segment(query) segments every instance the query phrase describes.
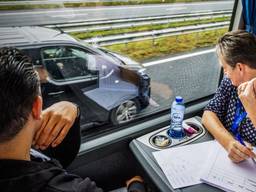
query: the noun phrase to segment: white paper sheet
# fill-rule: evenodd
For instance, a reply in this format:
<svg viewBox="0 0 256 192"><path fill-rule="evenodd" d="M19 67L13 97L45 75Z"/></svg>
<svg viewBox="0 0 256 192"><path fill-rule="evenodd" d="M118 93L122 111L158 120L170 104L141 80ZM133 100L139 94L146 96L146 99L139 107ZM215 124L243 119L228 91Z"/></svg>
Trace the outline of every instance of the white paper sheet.
<svg viewBox="0 0 256 192"><path fill-rule="evenodd" d="M200 178L202 169L204 164L208 158L212 149L215 145L216 141L210 141L201 143L197 144L194 144L183 146L168 149L156 152L152 152L159 165L163 171L167 178L170 183L174 189L193 185L201 183Z"/></svg>
<svg viewBox="0 0 256 192"><path fill-rule="evenodd" d="M237 164L238 163L234 163L228 158L227 153L224 149L220 144L216 143L216 148L215 146L209 158L212 160L205 164L204 170L201 177L202 181L222 189L226 191L245 192L256 192L256 165L251 158L249 159Z"/></svg>

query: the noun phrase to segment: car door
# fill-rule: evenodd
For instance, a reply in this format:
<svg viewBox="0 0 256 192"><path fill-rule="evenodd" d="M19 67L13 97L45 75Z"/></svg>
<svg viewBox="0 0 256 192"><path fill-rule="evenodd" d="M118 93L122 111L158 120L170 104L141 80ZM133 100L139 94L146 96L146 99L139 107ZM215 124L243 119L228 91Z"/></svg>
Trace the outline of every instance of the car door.
<svg viewBox="0 0 256 192"><path fill-rule="evenodd" d="M94 55L84 50L76 47L61 45L59 46L51 46L45 47L41 49L41 54L43 66L42 72L45 70L45 78L41 78L41 84L45 107L50 105L58 101L67 100L79 104L81 107L81 124L84 125L94 120L97 121L100 117L108 118L103 116L106 113L85 95L83 93L84 91L93 90L99 86L99 74L98 70L94 66ZM88 112L87 108L97 108L91 112Z"/></svg>

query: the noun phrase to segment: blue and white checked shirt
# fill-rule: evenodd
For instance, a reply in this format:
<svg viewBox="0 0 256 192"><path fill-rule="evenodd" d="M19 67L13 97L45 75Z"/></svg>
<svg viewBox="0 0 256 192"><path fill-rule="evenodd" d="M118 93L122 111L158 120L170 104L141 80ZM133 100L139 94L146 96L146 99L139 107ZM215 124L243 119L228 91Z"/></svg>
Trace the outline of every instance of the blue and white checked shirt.
<svg viewBox="0 0 256 192"><path fill-rule="evenodd" d="M234 85L233 87L231 80L226 77L224 77L221 83L214 96L206 107L205 110L211 111L217 114L218 117L224 126L227 130L231 131L231 127L234 119L236 108L238 98L237 89ZM248 116L241 122L239 129L239 132L243 139L247 141L253 145L256 145L256 130Z"/></svg>

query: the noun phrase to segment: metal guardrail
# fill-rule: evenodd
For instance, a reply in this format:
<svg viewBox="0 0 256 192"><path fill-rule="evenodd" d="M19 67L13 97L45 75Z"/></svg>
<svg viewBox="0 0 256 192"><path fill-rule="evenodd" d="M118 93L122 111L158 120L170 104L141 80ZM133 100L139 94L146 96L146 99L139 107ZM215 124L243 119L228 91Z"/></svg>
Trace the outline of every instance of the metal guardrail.
<svg viewBox="0 0 256 192"><path fill-rule="evenodd" d="M228 27L229 23L230 22L220 22L218 23L204 24L192 26L188 26L168 29L151 31L135 33L132 33L120 35L102 37L98 37L90 39L84 40L84 42L102 46L115 44L126 43L134 41L139 41L148 39L152 39L161 37L177 35L180 34L184 34L194 32L195 32L218 29Z"/></svg>
<svg viewBox="0 0 256 192"><path fill-rule="evenodd" d="M220 15L202 16L188 17L173 19L167 19L155 21L151 21L133 22L126 22L123 24L105 25L101 26L87 27L67 29L61 29L64 31L68 33L77 32L89 32L103 30L108 30L119 29L136 27L146 25L155 25L173 23L178 22L182 22L196 20L211 19L223 17L228 17L232 15L230 14L224 14Z"/></svg>
<svg viewBox="0 0 256 192"><path fill-rule="evenodd" d="M116 29L124 28L133 27L144 25L157 24L162 24L174 22L188 21L198 19L203 19L223 17L232 15L230 10L225 11L207 12L202 12L186 14L171 15L165 16L161 16L138 18L121 19L111 20L106 20L90 21L84 22L52 25L48 25L45 27L55 28L59 28L65 32L85 32L101 30ZM115 44L126 43L134 41L138 41L155 38L189 33L193 32L223 28L227 27L229 25L229 21L227 22L218 22L214 23L193 25L181 27L163 29L161 30L155 30L151 31L130 33L118 35L113 35L101 37L100 36L89 39L83 40L84 42L93 44L98 45L110 45ZM75 28L83 26L85 28Z"/></svg>
<svg viewBox="0 0 256 192"><path fill-rule="evenodd" d="M55 28L59 28L63 29L63 30L72 28L73 29L77 27L86 27L104 25L118 24L136 22L141 22L152 21L156 20L157 21L161 20L174 19L182 19L192 17L206 16L223 15L230 14L233 12L230 10L226 10L224 11L206 12L202 12L183 14L170 15L156 16L147 17L131 18L118 19L108 20L103 20L83 21L78 21L70 23L66 23L53 25L48 25L45 27Z"/></svg>

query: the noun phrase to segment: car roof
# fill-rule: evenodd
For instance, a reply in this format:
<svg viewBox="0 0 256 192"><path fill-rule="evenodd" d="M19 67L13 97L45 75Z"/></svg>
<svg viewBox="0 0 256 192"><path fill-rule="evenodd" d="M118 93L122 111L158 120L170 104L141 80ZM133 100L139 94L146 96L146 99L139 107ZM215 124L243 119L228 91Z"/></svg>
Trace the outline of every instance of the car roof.
<svg viewBox="0 0 256 192"><path fill-rule="evenodd" d="M42 44L52 42L50 43L57 42L69 42L78 43L77 40L70 36L66 34L56 30L43 27L33 26L28 26L24 27L0 27L0 47L7 46L20 46L24 45L25 46L29 45Z"/></svg>

